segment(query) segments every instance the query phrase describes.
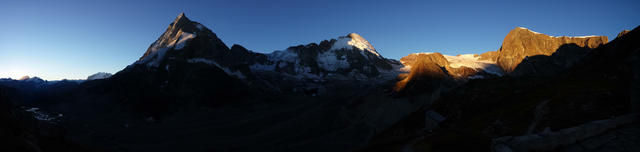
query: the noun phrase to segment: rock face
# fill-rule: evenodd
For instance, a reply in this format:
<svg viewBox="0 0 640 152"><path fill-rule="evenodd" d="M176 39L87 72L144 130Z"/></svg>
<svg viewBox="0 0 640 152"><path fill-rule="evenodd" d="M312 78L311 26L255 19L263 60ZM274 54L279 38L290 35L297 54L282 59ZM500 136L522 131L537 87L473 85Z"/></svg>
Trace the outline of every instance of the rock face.
<svg viewBox="0 0 640 152"><path fill-rule="evenodd" d="M549 36L544 34L537 33L522 27L518 27L510 31L504 40L502 46L498 51L497 63L505 72L509 73L515 70L518 65L526 58L541 55L546 56L550 56L564 45L574 44L579 47L592 49L608 42L607 36L594 36L572 37L568 37L564 36L560 37Z"/></svg>
<svg viewBox="0 0 640 152"><path fill-rule="evenodd" d="M435 63L437 66L441 67L445 67L449 66L449 63L445 57L440 53L413 53L415 54L410 54L400 59L400 62L404 65L408 67L412 67L420 65L420 63L427 62Z"/></svg>
<svg viewBox="0 0 640 152"><path fill-rule="evenodd" d="M414 53L400 59L401 63L405 65L405 67L410 68L410 73L399 76L402 80L397 82L394 91L415 90L421 90L427 88L434 88L444 79L449 78L449 74L447 73L446 69L449 65L449 63L443 55L439 53Z"/></svg>
<svg viewBox="0 0 640 152"><path fill-rule="evenodd" d="M628 33L632 31L629 30L623 30L623 31L619 33L616 37L617 38L619 38Z"/></svg>
<svg viewBox="0 0 640 152"><path fill-rule="evenodd" d="M555 150L559 147L567 147L570 145L580 144L580 142L608 131L613 130L621 126L632 123L637 122L639 114L630 114L614 118L594 121L577 126L560 130L554 132L550 131L513 137L513 136L500 137L492 140L492 145L493 151L503 152L510 151L551 151ZM607 142L592 142L588 143L581 143L586 144L584 148L596 147L600 147L600 145L588 145L597 143L602 144ZM575 150L582 151L590 151L596 149L586 150L579 150L574 148L583 148L578 145L567 149L567 151L571 151Z"/></svg>
<svg viewBox="0 0 640 152"><path fill-rule="evenodd" d="M498 51L487 51L487 52L480 54L480 56L479 60L484 60L489 61L496 62L498 57Z"/></svg>

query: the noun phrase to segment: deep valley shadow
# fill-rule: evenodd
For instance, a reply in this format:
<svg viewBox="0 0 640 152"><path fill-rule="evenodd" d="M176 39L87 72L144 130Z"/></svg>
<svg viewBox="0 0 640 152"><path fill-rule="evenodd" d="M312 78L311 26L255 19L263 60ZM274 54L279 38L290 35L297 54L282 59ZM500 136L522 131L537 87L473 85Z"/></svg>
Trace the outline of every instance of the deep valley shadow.
<svg viewBox="0 0 640 152"><path fill-rule="evenodd" d="M588 54L592 49L588 47L581 47L574 43L561 45L551 56L540 55L525 57L516 67L509 75L516 76L541 76L546 77L558 75L564 72L571 67L577 63Z"/></svg>

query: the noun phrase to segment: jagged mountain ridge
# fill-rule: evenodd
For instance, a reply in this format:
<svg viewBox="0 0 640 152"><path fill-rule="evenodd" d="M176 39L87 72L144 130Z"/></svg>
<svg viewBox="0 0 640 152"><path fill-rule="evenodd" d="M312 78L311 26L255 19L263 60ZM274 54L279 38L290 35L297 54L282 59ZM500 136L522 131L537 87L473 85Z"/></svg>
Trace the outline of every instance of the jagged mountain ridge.
<svg viewBox="0 0 640 152"><path fill-rule="evenodd" d="M574 37L564 36L556 37L538 33L522 27L517 27L509 32L499 50L486 52L479 55L473 54L465 54L454 56L445 55L443 56L448 62L445 67L444 63L436 62L439 66L448 70L447 72L454 78L479 78L489 76L500 76L507 74L514 76L552 76L561 72L572 66L584 57L590 50L608 42L606 36L578 36ZM414 53L400 59L406 67L411 67L409 60L415 60L416 56L422 55L431 53ZM481 72L485 74L479 75L475 75ZM618 35L624 35L624 31ZM427 59L429 62L434 60Z"/></svg>
<svg viewBox="0 0 640 152"><path fill-rule="evenodd" d="M255 80L260 75L268 73L277 73L300 79L330 79L334 78L343 79L366 79L380 76L383 73L392 73L393 68L399 66L395 61L380 56L372 45L360 35L353 33L337 39L325 40L318 44L315 43L290 47L285 50L264 54L251 51L239 45L233 45L230 49L210 30L199 23L191 21L182 12L169 26L163 35L150 46L145 53L134 65L141 64L156 70L170 70L172 60L183 60L193 64L202 63L214 65L229 74L241 79Z"/></svg>
<svg viewBox="0 0 640 152"><path fill-rule="evenodd" d="M286 77L294 81L307 82L321 82L329 80L366 80L374 78L378 79L391 80L400 73L405 72L410 68L405 67L404 71L400 69L408 65L403 65L394 60L382 57L368 41L358 34L352 33L337 39L325 40L318 44L314 43L290 47L286 49L266 54L253 52L237 44L229 48L210 30L199 23L191 21L182 13L170 25L162 36L150 46L142 57L134 64L143 64L150 68L170 70L172 60L181 60L194 64L205 64L212 65L223 70L227 74L251 83L257 82L268 88L275 88L282 91L277 82L268 82L274 77ZM454 64L447 68L451 76L464 79L471 78L483 78L488 74L498 76L512 72L518 75L534 74L541 70L545 74L558 72L576 62L580 57L573 57L576 53L584 55L587 51L573 51L569 53L571 60L563 61L568 58L538 61L534 65L529 57L539 55L549 56L558 50L562 45L575 43L577 46L586 48L571 48L575 50L583 50L596 47L606 42L606 37L598 36L574 37L554 37L534 32L525 28L518 27L511 31L506 37L500 50L487 52L480 55L468 55L446 56L446 60L452 60ZM539 69L550 65L555 66L552 70ZM520 63L529 66L511 67ZM536 44L535 47L523 49L528 46ZM474 76L481 71L484 75ZM545 44L538 47L538 44Z"/></svg>
<svg viewBox="0 0 640 152"><path fill-rule="evenodd" d="M571 37L563 36L557 37L539 33L522 27L517 27L509 32L505 38L500 49L498 51L498 56L496 60L497 63L505 72L510 73L516 70L522 61L528 58L539 55L550 56L564 46L572 44L578 47L585 48L571 53L574 55L582 56L585 54L591 49L595 48L608 42L607 36L585 36ZM575 61L571 61L573 64Z"/></svg>

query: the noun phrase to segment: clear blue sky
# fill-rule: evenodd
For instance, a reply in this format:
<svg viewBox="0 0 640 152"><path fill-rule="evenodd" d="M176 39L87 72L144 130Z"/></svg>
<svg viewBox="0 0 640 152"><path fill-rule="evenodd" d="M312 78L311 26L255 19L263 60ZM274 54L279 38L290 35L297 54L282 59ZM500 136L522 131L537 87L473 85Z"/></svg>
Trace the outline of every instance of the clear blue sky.
<svg viewBox="0 0 640 152"><path fill-rule="evenodd" d="M4 0L0 2L0 30L0 78L17 77L22 75L37 76L51 80L64 79L82 79L96 72L117 72L138 59L152 42L156 40L179 13L184 11L190 19L199 22L210 28L228 45L239 44L257 52L268 52L284 49L290 46L310 43L345 35L353 32L358 33L370 41L382 56L398 59L410 53L421 52L439 52L452 55L498 50L507 32L518 26L526 27L535 31L556 36L606 35L611 41L622 29L632 29L640 24L640 0L558 0L542 1L538 0L516 1L458 1L454 0L384 1L329 0L317 1L292 0L288 1L270 0L245 1L241 0L185 1L116 1L112 0L52 1Z"/></svg>

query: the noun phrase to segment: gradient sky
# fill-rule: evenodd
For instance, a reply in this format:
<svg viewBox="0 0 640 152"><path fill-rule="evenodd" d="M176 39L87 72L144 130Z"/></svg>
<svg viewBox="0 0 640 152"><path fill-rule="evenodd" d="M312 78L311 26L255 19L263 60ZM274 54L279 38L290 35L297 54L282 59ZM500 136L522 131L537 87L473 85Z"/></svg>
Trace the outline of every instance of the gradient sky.
<svg viewBox="0 0 640 152"><path fill-rule="evenodd" d="M606 35L611 40L623 29L632 29L640 24L640 0L571 0L485 1L428 0L410 1L378 1L334 0L313 1L293 0L287 1L271 0L244 1L240 0L186 1L116 1L112 0L52 1L4 0L0 2L0 30L0 78L17 78L24 75L37 76L50 80L69 79L83 79L96 72L117 72L138 59L153 41L157 39L180 12L184 12L191 20L198 21L214 31L227 45L240 44L255 52L270 52L284 49L290 46L318 42L355 32L361 35L372 43L379 53L387 58L398 59L410 53L423 52L438 52L451 55L483 52L497 50L508 32L515 27L522 26L541 33L558 36Z"/></svg>

